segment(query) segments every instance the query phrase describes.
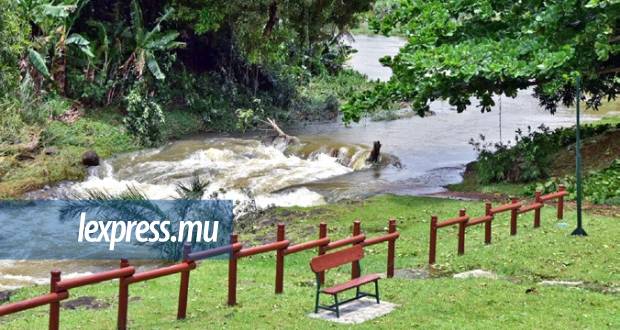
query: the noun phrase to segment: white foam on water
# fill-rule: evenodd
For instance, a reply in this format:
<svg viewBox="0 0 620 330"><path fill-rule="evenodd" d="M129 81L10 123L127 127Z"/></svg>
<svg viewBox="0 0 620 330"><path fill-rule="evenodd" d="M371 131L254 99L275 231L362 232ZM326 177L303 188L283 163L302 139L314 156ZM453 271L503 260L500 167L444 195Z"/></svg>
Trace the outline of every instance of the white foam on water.
<svg viewBox="0 0 620 330"><path fill-rule="evenodd" d="M104 161L98 169L91 170L89 176L85 181L75 184L69 188L72 193L83 194L89 191L104 191L112 195L118 195L130 188L135 188L151 199L170 199L178 197L176 184L189 182L195 172L203 179L209 182L204 198L209 198L217 191L219 199L231 199L238 202L249 200L248 193L256 198L257 207L280 206L309 206L325 203L323 196L306 188L297 189L283 193L272 193L286 188L349 173L355 169L342 164L343 155L349 151L342 146L334 157L324 152L317 152L306 159L294 154L286 154L286 148L281 145L265 145L256 140L225 138L205 139L204 144L186 146L182 144L125 155L121 158ZM165 151L176 153L174 157L165 158Z"/></svg>
<svg viewBox="0 0 620 330"><path fill-rule="evenodd" d="M257 196L256 203L259 208L265 208L274 205L283 207L292 206L299 206L306 207L326 204L325 198L320 194L312 191L306 188L299 188L301 189L296 189L290 192L274 194L262 195Z"/></svg>

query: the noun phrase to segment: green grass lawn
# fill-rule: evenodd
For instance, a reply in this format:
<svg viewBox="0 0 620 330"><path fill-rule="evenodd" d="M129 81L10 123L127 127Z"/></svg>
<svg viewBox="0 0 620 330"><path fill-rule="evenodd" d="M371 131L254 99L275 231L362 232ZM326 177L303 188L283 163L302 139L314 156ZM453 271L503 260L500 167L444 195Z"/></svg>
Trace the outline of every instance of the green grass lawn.
<svg viewBox="0 0 620 330"><path fill-rule="evenodd" d="M295 329L350 328L368 329L383 328L452 328L457 329L526 328L547 329L586 328L599 329L620 327L620 293L609 292L620 287L620 219L586 214L584 225L590 236L577 238L569 236L574 224L575 213L571 210L566 211L567 226L560 226L555 218L555 207L544 206L541 228L532 229L532 214L520 216L517 236L509 236L508 215L497 216L493 224L493 245L484 246L482 227L469 227L466 239L466 255L456 256L456 228L444 228L439 230L437 264L432 278L420 279L393 278L380 281L382 299L401 305L391 314L357 326L342 326L306 317L313 307L314 277L307 264L314 254L310 251L290 256L286 260L284 294L274 295L275 254L264 254L239 261L238 306L231 308L226 306L227 262L222 260L204 261L191 274L188 316L183 322L175 320L179 277L172 276L130 286L129 326L136 329L166 329L171 328L210 329L219 328L242 329L287 328ZM295 242L316 238L319 221L328 222L330 238L337 239L350 235L352 220L362 219L362 229L369 238L385 231L388 218L396 218L401 236L396 244L396 269L426 269L430 214L436 214L442 219L455 216L460 208L467 208L473 217L483 213L483 203L414 197L387 196L375 197L361 202L347 202L311 208L290 208L271 211L251 226L249 232L241 233L240 240L250 245L275 238L275 222L286 222L288 238ZM82 296L94 296L110 306L99 310L61 310L61 328L110 329L116 325L117 282L110 282L70 291L71 299ZM46 328L47 324L47 308L42 307L0 319L0 329ZM362 273L385 271L386 248L384 244L368 247L362 265ZM451 274L479 268L496 272L501 279L452 279ZM584 281L584 286L577 288L543 286L536 283L544 279ZM48 291L47 285L20 290L11 300L18 301ZM327 273L328 284L344 281L351 271L349 266Z"/></svg>

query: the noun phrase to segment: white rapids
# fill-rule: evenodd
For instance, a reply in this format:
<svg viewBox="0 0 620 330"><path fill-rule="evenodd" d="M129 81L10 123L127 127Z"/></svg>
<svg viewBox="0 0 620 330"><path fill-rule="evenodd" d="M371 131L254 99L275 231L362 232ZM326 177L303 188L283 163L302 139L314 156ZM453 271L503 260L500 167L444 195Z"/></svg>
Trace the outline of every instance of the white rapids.
<svg viewBox="0 0 620 330"><path fill-rule="evenodd" d="M86 180L63 188L65 194L78 195L91 191L104 191L112 195L120 194L130 188L135 188L151 199L170 199L178 197L177 189L179 183L187 183L195 174L209 183L203 198L210 198L216 194L218 199L227 199L242 202L252 197L260 209L270 206L310 206L326 203L323 196L304 187L294 188L279 192L287 187L298 186L315 181L349 173L357 169L363 169L366 165L364 160L368 153L368 149L358 145L329 147L321 146L309 146L314 150L305 154L302 149L308 150L308 145L303 143L300 147L289 148L279 145L266 145L257 140L232 138L198 138L170 143L160 148L122 155L103 161L101 165L91 169Z"/></svg>

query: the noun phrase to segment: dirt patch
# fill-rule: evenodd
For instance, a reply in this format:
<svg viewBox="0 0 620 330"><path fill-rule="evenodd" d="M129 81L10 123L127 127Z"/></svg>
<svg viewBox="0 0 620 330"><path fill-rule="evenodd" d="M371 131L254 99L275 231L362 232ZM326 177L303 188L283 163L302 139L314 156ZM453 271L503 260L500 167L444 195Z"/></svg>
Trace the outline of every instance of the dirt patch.
<svg viewBox="0 0 620 330"><path fill-rule="evenodd" d="M424 268L416 268L414 269L399 269L395 270L394 277L398 278L402 278L411 280L422 279L426 279L431 278L431 274L428 269Z"/></svg>
<svg viewBox="0 0 620 330"><path fill-rule="evenodd" d="M599 170L609 167L614 160L620 155L620 129L615 129L593 137L588 138L583 140L581 151L584 167L584 173L591 170ZM575 145L570 145L557 153L554 157L554 161L551 168L551 172L552 176L557 176L572 175L575 170Z"/></svg>
<svg viewBox="0 0 620 330"><path fill-rule="evenodd" d="M61 307L68 309L74 310L79 308L92 309L99 310L97 309L102 309L106 308L110 306L110 304L96 299L95 297L89 296L81 297L61 303Z"/></svg>
<svg viewBox="0 0 620 330"><path fill-rule="evenodd" d="M620 218L620 205L593 204L586 201L584 201L582 207L585 212L604 216L615 217ZM565 207L572 210L576 209L576 201L570 201L565 203Z"/></svg>

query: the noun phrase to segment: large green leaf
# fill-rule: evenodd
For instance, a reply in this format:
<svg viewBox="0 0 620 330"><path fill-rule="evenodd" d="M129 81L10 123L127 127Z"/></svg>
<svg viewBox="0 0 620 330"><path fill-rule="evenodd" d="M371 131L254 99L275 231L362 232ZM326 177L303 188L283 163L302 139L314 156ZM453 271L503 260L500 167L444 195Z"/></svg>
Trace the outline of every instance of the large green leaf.
<svg viewBox="0 0 620 330"><path fill-rule="evenodd" d="M94 56L94 55L91 51L90 46L90 42L85 38L79 34L75 33L73 33L67 38L66 43L68 45L75 45L86 55L91 58L95 57Z"/></svg>
<svg viewBox="0 0 620 330"><path fill-rule="evenodd" d="M41 54L36 51L32 49L28 49L28 55L29 61L37 70L39 72L45 77L49 79L51 76L49 71L46 65L44 58Z"/></svg>
<svg viewBox="0 0 620 330"><path fill-rule="evenodd" d="M73 33L67 38L65 43L68 44L66 45L72 44L80 46L87 46L91 43L88 40L79 34L77 33Z"/></svg>
<svg viewBox="0 0 620 330"><path fill-rule="evenodd" d="M146 63L149 70L153 75L156 79L161 80L165 79L165 75L164 74L161 70L154 56L151 52L147 52L146 55Z"/></svg>
<svg viewBox="0 0 620 330"><path fill-rule="evenodd" d="M166 50L179 47L185 43L173 42L179 36L179 32L169 32L167 33L158 33L150 36L152 40L147 40L146 45L145 43L145 48L149 49L158 50Z"/></svg>
<svg viewBox="0 0 620 330"><path fill-rule="evenodd" d="M42 11L45 16L49 16L55 18L66 18L76 9L76 5L58 5L46 4L41 6Z"/></svg>
<svg viewBox="0 0 620 330"><path fill-rule="evenodd" d="M132 23L132 27L136 30L142 30L144 26L143 22L142 13L139 3L135 0L132 0L131 5L131 12L130 14ZM138 31L133 31L136 32Z"/></svg>

